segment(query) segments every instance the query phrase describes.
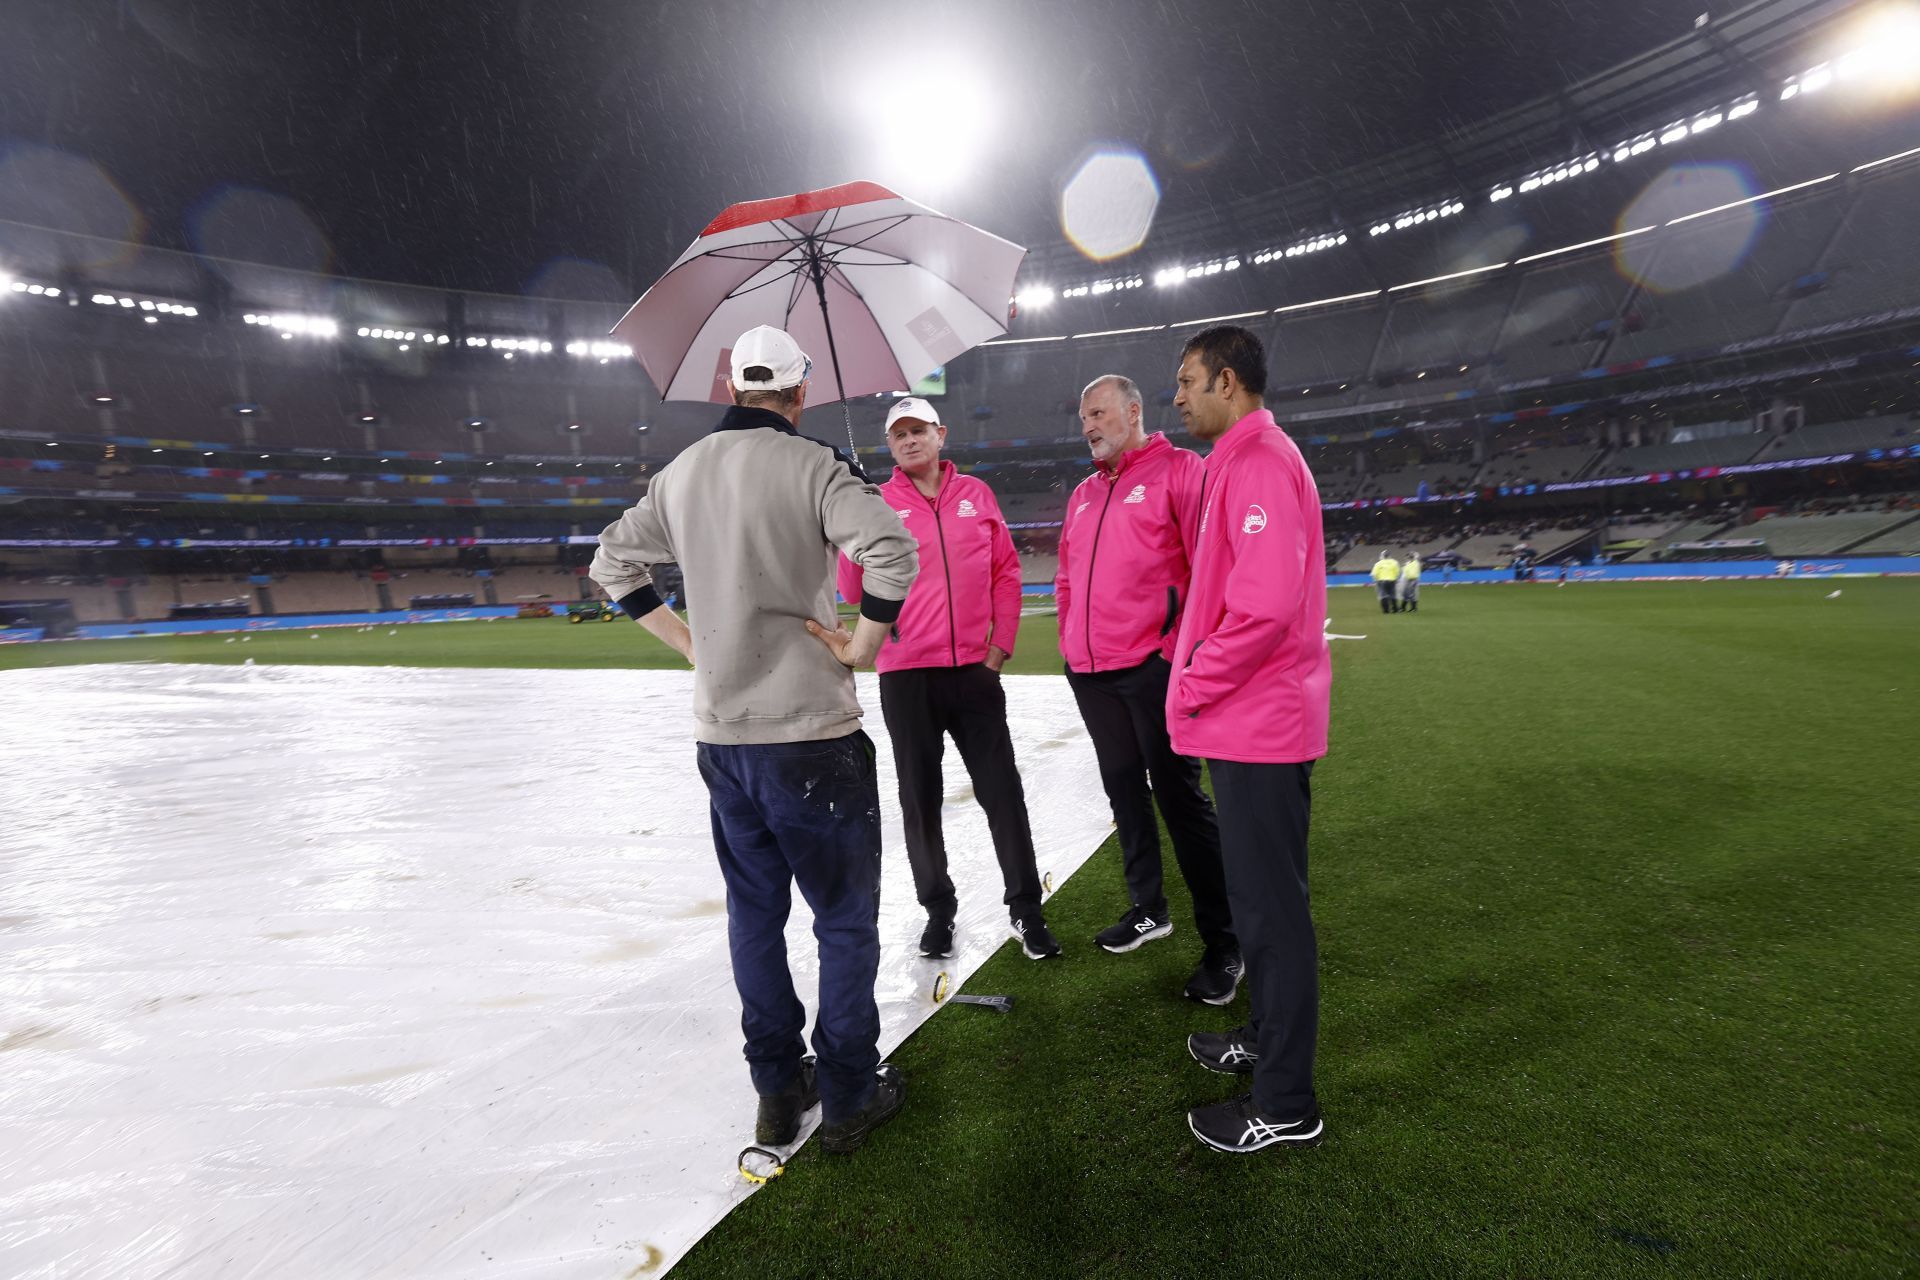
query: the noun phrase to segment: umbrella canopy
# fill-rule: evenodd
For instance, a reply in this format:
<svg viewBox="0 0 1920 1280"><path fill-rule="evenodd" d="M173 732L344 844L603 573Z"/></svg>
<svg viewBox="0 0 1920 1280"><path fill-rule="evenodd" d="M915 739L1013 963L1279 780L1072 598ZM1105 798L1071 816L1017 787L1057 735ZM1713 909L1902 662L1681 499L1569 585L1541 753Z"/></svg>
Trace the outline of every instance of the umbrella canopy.
<svg viewBox="0 0 1920 1280"><path fill-rule="evenodd" d="M871 182L856 182L822 190L734 205L723 211L613 328L614 336L631 346L664 399L726 402L731 347L742 333L760 324L786 329L814 361L808 400L814 404L910 388L913 382L982 341L1002 334L1024 248L901 197Z"/></svg>

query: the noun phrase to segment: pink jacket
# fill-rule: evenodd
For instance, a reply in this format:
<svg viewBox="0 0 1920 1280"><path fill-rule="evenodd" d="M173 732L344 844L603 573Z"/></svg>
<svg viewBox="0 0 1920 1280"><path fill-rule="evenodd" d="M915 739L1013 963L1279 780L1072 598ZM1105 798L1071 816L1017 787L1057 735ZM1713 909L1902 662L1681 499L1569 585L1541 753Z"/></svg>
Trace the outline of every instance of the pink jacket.
<svg viewBox="0 0 1920 1280"><path fill-rule="evenodd" d="M1078 672L1120 670L1136 666L1157 652L1171 659L1180 613L1188 594L1189 552L1197 533L1205 464L1197 454L1173 446L1163 434L1155 433L1144 447L1121 455L1113 468L1102 465L1075 489L1065 510L1055 584L1061 651L1071 669Z"/></svg>
<svg viewBox="0 0 1920 1280"><path fill-rule="evenodd" d="M1206 488L1188 603L1179 634L1167 704L1171 745L1182 755L1256 763L1295 763L1317 759L1327 752L1331 674L1325 630L1326 580L1318 490L1301 453L1265 409L1242 418L1219 440L1206 463Z"/></svg>
<svg viewBox="0 0 1920 1280"><path fill-rule="evenodd" d="M1014 649L1021 609L1021 571L1018 557L995 496L983 481L958 472L951 462L942 462L938 499L927 499L898 467L880 491L918 541L921 569L874 664L879 672L928 667L954 667L984 662L989 641L1010 654ZM862 596L862 569L842 555L838 570L838 591L849 603L858 604Z"/></svg>

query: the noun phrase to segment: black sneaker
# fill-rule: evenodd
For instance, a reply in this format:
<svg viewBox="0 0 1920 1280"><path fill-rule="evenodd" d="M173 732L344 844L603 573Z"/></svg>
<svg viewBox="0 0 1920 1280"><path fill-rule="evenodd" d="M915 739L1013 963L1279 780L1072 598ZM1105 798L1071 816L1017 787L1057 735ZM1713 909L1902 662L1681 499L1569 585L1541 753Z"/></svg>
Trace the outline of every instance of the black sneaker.
<svg viewBox="0 0 1920 1280"><path fill-rule="evenodd" d="M1317 1107L1301 1117L1290 1119L1260 1113L1250 1093L1224 1103L1193 1109L1188 1114L1190 1129L1199 1140L1216 1150L1237 1154L1249 1154L1272 1146L1315 1146L1322 1140L1324 1125Z"/></svg>
<svg viewBox="0 0 1920 1280"><path fill-rule="evenodd" d="M1055 957L1061 955L1061 947L1039 914L1035 913L1025 918L1015 917L1012 922L1014 932L1021 942L1023 951L1027 958L1037 960Z"/></svg>
<svg viewBox="0 0 1920 1280"><path fill-rule="evenodd" d="M756 1124L756 1142L764 1145L783 1146L792 1143L797 1136L804 1113L819 1103L815 1057L809 1055L802 1058L799 1077L779 1094L761 1096L759 1100Z"/></svg>
<svg viewBox="0 0 1920 1280"><path fill-rule="evenodd" d="M951 918L930 917L919 942L919 955L924 958L947 958L953 954L954 922Z"/></svg>
<svg viewBox="0 0 1920 1280"><path fill-rule="evenodd" d="M1115 954L1129 952L1150 941L1168 936L1174 928L1165 912L1151 913L1138 906L1130 908L1116 924L1098 933L1094 941L1104 949Z"/></svg>
<svg viewBox="0 0 1920 1280"><path fill-rule="evenodd" d="M1251 1075L1259 1056L1251 1026L1244 1026L1225 1032L1197 1032L1188 1037L1189 1054L1207 1069L1224 1074Z"/></svg>
<svg viewBox="0 0 1920 1280"><path fill-rule="evenodd" d="M863 1145L872 1132L891 1118L901 1109L906 1094L904 1075L899 1068L889 1063L883 1063L876 1071L876 1087L872 1096L859 1113L844 1121L823 1125L820 1131L822 1146L827 1152L839 1154L851 1153Z"/></svg>
<svg viewBox="0 0 1920 1280"><path fill-rule="evenodd" d="M1186 984L1184 993L1186 998L1218 1006L1227 1005L1233 1001L1244 972L1244 963L1239 951L1209 946L1205 951L1199 965Z"/></svg>

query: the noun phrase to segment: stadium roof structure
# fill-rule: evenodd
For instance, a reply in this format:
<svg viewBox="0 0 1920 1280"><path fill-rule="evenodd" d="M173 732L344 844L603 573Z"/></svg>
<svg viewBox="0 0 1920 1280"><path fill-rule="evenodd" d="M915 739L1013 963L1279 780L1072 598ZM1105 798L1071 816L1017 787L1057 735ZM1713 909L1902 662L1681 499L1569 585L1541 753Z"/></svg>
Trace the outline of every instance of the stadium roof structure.
<svg viewBox="0 0 1920 1280"><path fill-rule="evenodd" d="M1479 192L1520 176L1520 171L1576 155L1609 151L1622 137L1643 133L1671 117L1684 117L1717 100L1754 92L1768 99L1783 78L1801 70L1811 44L1836 21L1862 8L1856 0L1756 0L1746 6L1565 89L1443 135L1422 139L1331 173L1209 209L1161 217L1154 226L1154 244L1173 253L1188 245L1197 253L1223 246L1298 238L1300 228L1359 224L1385 210L1436 202L1462 191ZM1070 243L1063 240L1033 247L1025 275L1098 274Z"/></svg>

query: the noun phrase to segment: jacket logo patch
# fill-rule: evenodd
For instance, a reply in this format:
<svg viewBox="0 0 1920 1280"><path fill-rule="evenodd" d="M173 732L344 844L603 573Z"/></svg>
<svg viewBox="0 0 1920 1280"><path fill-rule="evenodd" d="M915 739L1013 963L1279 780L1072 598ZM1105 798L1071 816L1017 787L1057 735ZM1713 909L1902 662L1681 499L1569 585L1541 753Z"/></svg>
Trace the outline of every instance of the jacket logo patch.
<svg viewBox="0 0 1920 1280"><path fill-rule="evenodd" d="M1075 517L1085 511L1091 502L1083 501L1074 510Z"/></svg>
<svg viewBox="0 0 1920 1280"><path fill-rule="evenodd" d="M1262 531L1267 525L1267 517L1265 512L1258 504L1250 506L1243 521L1242 532L1246 534L1254 534Z"/></svg>
<svg viewBox="0 0 1920 1280"><path fill-rule="evenodd" d="M896 509L896 514L904 521L910 519L913 513L910 509Z"/></svg>
<svg viewBox="0 0 1920 1280"><path fill-rule="evenodd" d="M1143 483L1135 486L1123 501L1127 504L1138 504L1144 502L1146 495L1146 487Z"/></svg>
<svg viewBox="0 0 1920 1280"><path fill-rule="evenodd" d="M978 513L973 503L967 499L962 499L956 509L956 515L960 517L975 517Z"/></svg>

